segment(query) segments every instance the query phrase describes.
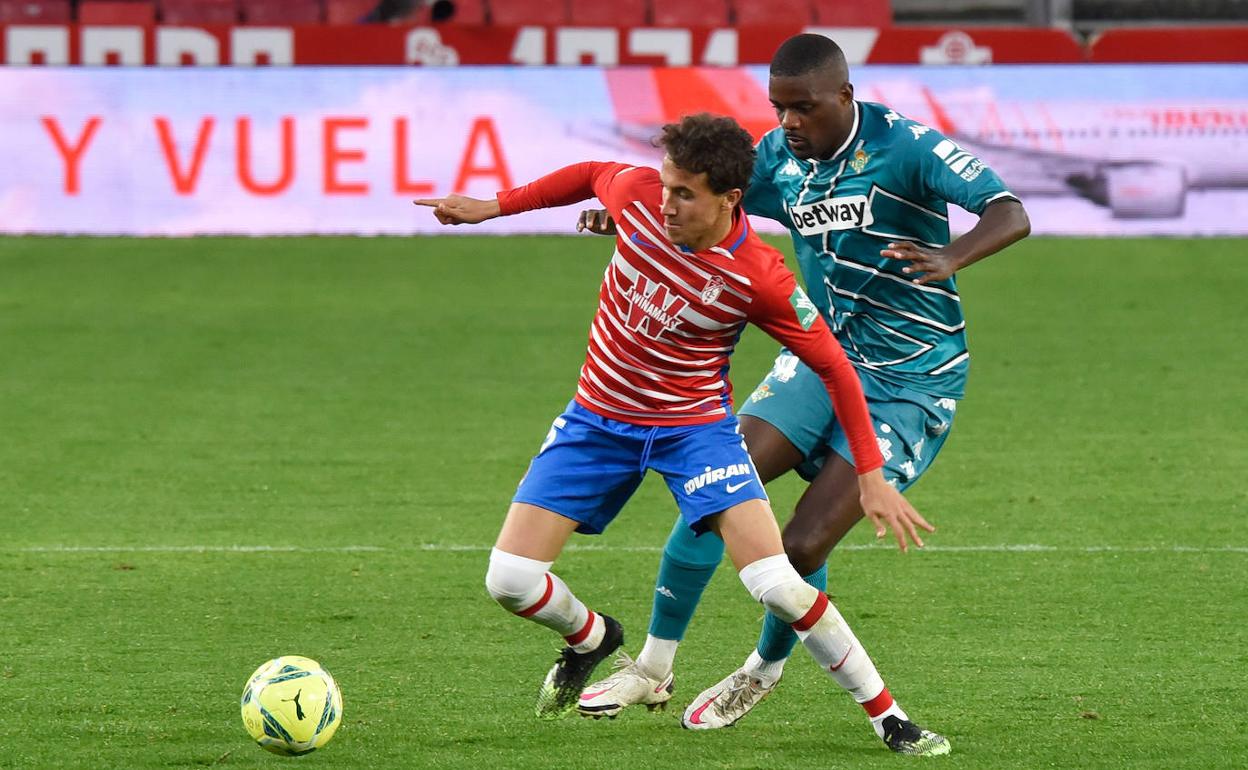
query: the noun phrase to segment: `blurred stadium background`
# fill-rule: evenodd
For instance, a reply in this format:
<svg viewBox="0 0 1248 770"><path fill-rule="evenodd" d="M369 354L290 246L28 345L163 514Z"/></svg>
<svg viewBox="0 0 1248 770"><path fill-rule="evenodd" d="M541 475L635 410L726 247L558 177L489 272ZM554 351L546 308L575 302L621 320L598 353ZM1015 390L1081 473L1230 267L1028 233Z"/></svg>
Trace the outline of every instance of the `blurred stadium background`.
<svg viewBox="0 0 1248 770"><path fill-rule="evenodd" d="M911 497L941 528L927 551L902 558L861 531L832 559L832 592L909 708L952 737L959 767L1244 767L1248 665L1241 626L1248 611L1248 414L1242 405L1248 365L1248 2L1242 0L437 0L0 0L0 475L0 767L257 767L277 762L246 742L235 704L247 673L280 653L317 657L344 689L344 726L330 746L302 762L327 767L585 767L787 767L895 766L832 686L802 660L763 709L723 735L685 735L671 715L629 714L614 722L535 723L530 702L554 649L543 633L508 620L481 589L485 558L515 481L573 388L607 244L571 235L576 207L445 234L409 199L458 191L482 196L580 159L655 160L646 140L660 123L697 108L733 114L757 135L771 127L765 65L778 42L802 30L824 31L846 48L859 98L882 101L943 131L990 162L1025 200L1037 235L959 276L975 359L952 441ZM646 628L653 571L673 510L662 484L650 483L606 536L576 543L559 567L580 594L624 620L634 652ZM715 580L678 662L677 702L737 665L755 636L760 615L726 569ZM746 393L771 364L773 343L751 331L733 364L737 393ZM777 515L786 516L801 489L791 478L772 486Z"/></svg>

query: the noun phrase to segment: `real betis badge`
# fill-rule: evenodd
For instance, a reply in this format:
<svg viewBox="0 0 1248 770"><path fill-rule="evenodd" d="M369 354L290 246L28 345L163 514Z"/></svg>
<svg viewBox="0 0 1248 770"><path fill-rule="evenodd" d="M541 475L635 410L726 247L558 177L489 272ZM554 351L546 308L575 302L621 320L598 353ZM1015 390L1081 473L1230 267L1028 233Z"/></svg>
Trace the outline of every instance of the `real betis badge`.
<svg viewBox="0 0 1248 770"><path fill-rule="evenodd" d="M804 329L809 329L813 324L819 315L819 311L799 285L790 297L790 302L795 311L798 321Z"/></svg>

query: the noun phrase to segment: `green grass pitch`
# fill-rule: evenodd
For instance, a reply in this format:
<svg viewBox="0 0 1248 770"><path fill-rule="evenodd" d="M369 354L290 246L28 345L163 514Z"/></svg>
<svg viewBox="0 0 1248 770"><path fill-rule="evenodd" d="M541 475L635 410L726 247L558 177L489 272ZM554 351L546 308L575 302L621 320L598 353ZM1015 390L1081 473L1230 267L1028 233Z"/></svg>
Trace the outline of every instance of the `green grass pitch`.
<svg viewBox="0 0 1248 770"><path fill-rule="evenodd" d="M525 464L572 393L609 244L592 238L454 238L399 239L0 239L0 766L4 767L683 768L903 767L872 735L860 710L799 652L775 696L733 730L694 735L678 728L677 714L624 713L618 720L537 722L532 698L556 651L552 634L499 610L482 588L487 552ZM831 591L909 713L953 740L949 768L1248 766L1248 406L1248 246L1244 240L1031 240L968 270L961 278L974 357L969 392L944 453L910 497L939 528L926 551L903 556L859 530L831 562ZM576 539L557 569L587 602L620 618L634 653L645 635L653 574L675 505L653 477L604 537ZM236 703L245 679L260 662L286 652L314 656L336 675L345 697L344 724L329 747L299 761L267 756L244 735ZM755 639L761 614L727 567L716 576L677 662L677 705L739 664ZM751 329L734 364L738 395L746 395L770 364L775 344ZM783 519L801 488L786 478L771 491Z"/></svg>

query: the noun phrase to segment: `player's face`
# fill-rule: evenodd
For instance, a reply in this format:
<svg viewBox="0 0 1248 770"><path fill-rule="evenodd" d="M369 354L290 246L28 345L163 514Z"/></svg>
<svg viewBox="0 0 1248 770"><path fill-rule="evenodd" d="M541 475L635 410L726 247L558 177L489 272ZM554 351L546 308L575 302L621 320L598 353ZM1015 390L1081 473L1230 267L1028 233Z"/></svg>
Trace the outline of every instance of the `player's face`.
<svg viewBox="0 0 1248 770"><path fill-rule="evenodd" d="M705 171L695 174L679 167L666 155L660 168L660 179L663 190L661 211L667 236L674 243L696 250L707 248L717 243L726 236L731 227L733 209L740 199L743 191L734 189L722 194L715 194L709 186Z"/></svg>
<svg viewBox="0 0 1248 770"><path fill-rule="evenodd" d="M789 148L799 159L827 158L842 145L852 129L854 116L853 105L853 88L844 67L828 66L803 75L793 76L772 76L769 80L769 97L785 136Z"/></svg>

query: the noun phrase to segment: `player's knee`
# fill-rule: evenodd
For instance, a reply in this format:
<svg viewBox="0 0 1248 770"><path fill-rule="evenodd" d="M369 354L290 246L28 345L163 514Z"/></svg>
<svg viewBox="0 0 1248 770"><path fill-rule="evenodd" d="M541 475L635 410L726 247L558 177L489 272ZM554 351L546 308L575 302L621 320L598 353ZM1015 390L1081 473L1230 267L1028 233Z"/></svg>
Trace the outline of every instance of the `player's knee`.
<svg viewBox="0 0 1248 770"><path fill-rule="evenodd" d="M740 571L740 578L755 599L763 604L766 609L786 622L791 623L804 616L816 603L820 594L818 590L804 582L796 571L787 561L782 554L761 559L746 566Z"/></svg>
<svg viewBox="0 0 1248 770"><path fill-rule="evenodd" d="M795 621L805 616L817 602L820 592L799 579L776 586L765 594L761 601L765 608L774 615L790 623Z"/></svg>
<svg viewBox="0 0 1248 770"><path fill-rule="evenodd" d="M545 586L548 564L494 549L491 555L485 579L485 585L488 593L493 599L510 612L519 612L531 605L540 598Z"/></svg>
<svg viewBox="0 0 1248 770"><path fill-rule="evenodd" d="M485 585L488 593L497 603L510 612L519 612L532 603L532 596L539 591L543 579L540 575L535 579L530 575L500 566L492 561L486 574Z"/></svg>
<svg viewBox="0 0 1248 770"><path fill-rule="evenodd" d="M782 534L782 541L785 553L789 561L800 575L808 575L815 572L826 563L827 555L821 542L806 532L786 529Z"/></svg>

